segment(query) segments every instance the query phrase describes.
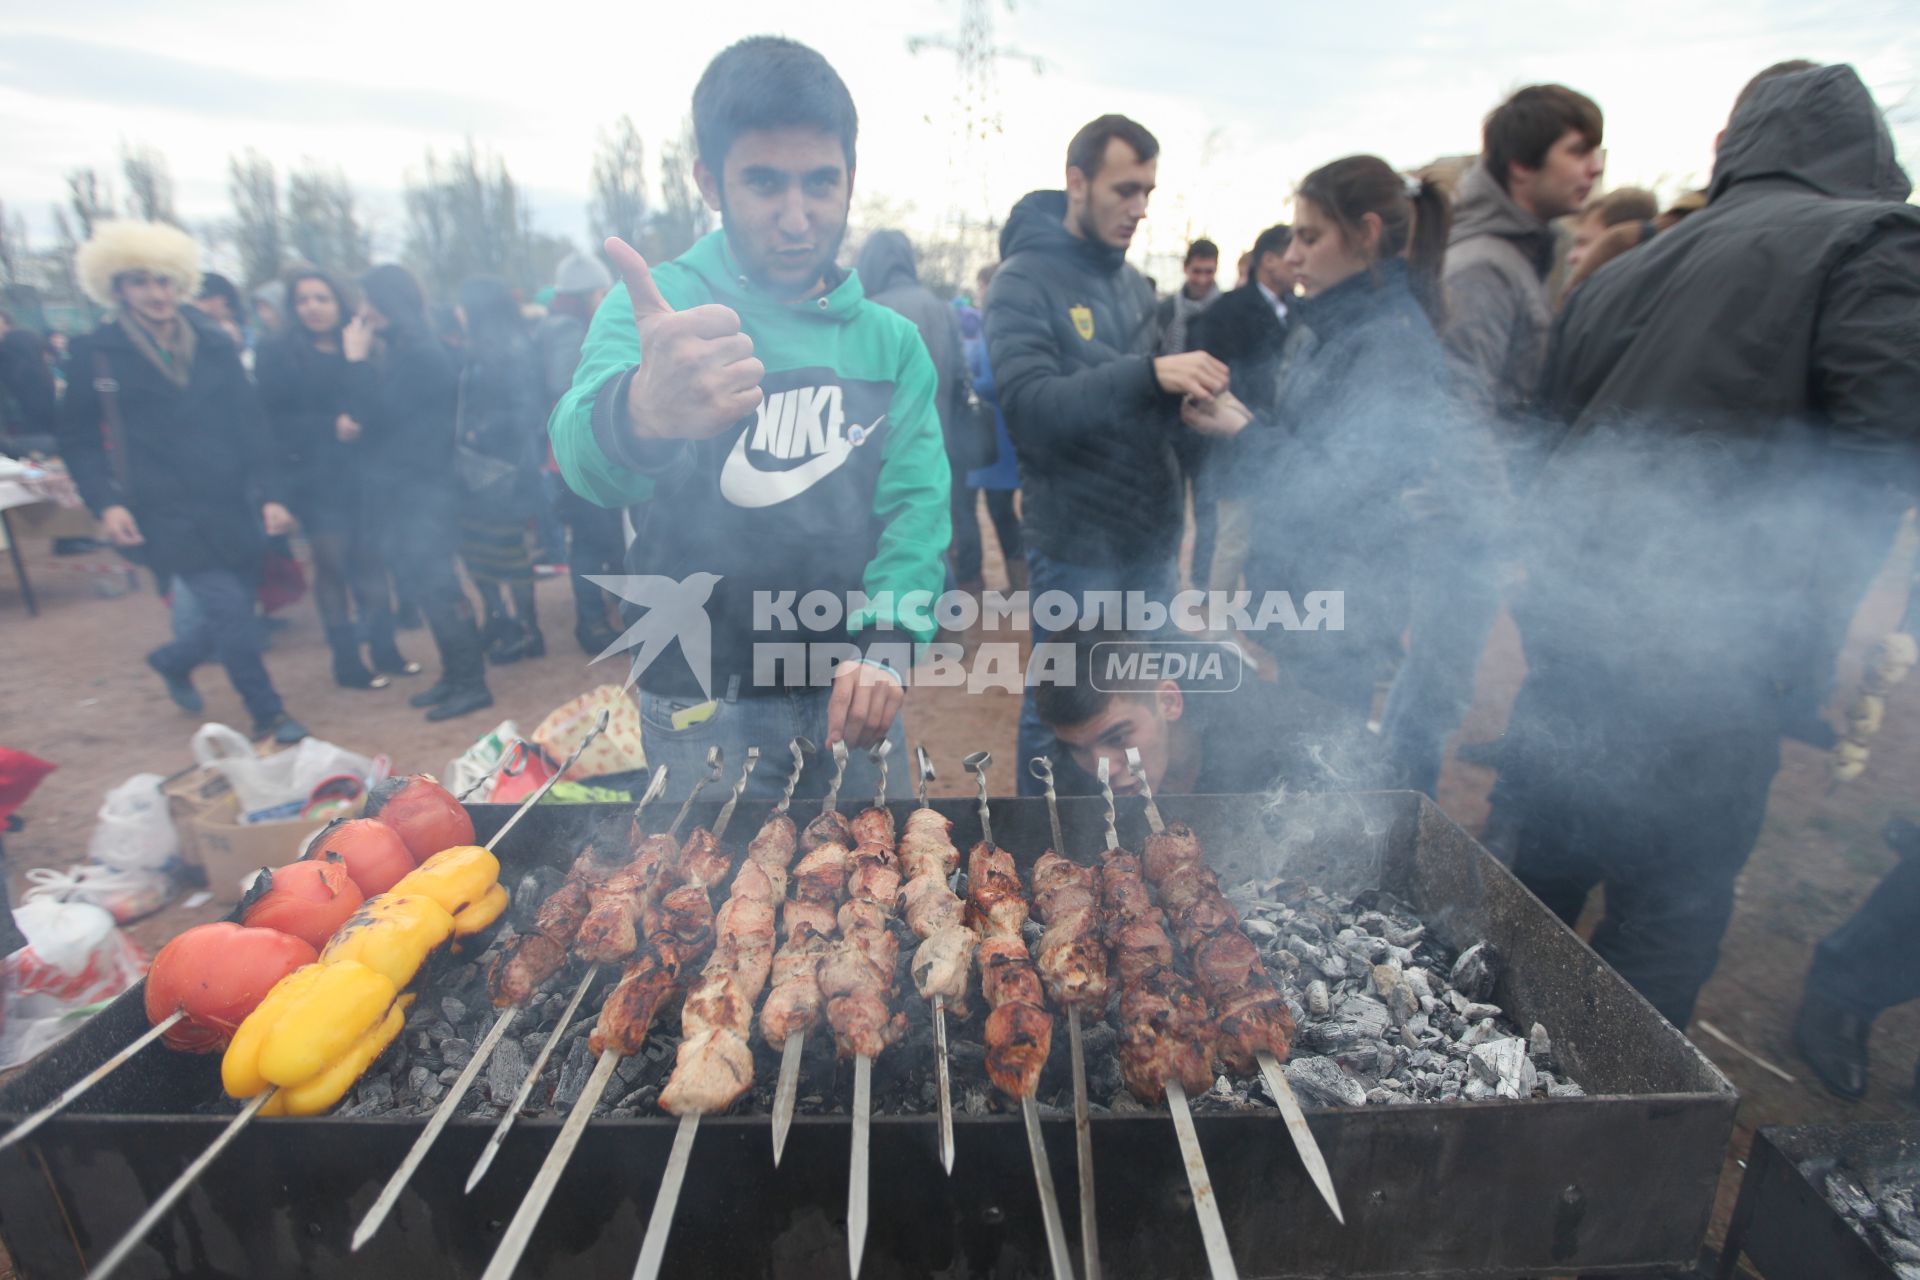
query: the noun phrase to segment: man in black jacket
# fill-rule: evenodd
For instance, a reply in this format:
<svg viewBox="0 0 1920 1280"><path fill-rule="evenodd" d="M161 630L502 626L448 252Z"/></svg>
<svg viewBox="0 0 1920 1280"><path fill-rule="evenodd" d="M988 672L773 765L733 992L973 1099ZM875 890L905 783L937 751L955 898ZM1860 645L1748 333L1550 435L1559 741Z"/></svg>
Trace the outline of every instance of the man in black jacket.
<svg viewBox="0 0 1920 1280"><path fill-rule="evenodd" d="M1134 591L1163 603L1175 592L1182 508L1173 440L1181 430L1180 397L1209 400L1227 388L1227 367L1202 351L1154 357L1153 290L1123 259L1155 185L1158 143L1144 127L1121 115L1105 115L1083 127L1068 146L1065 191L1036 191L1019 200L999 238L1003 261L987 297L985 320L989 357L1021 472L1031 593L1065 592L1081 605L1092 592ZM1022 709L1018 751L1022 760L1051 751L1052 737L1038 717L1030 688ZM1053 634L1036 615L1031 629L1037 646ZM1021 793L1034 794L1039 785L1020 770Z"/></svg>
<svg viewBox="0 0 1920 1280"><path fill-rule="evenodd" d="M1284 261L1292 236L1289 225L1279 223L1259 234L1252 248L1248 282L1225 295L1196 321L1197 347L1226 363L1236 395L1254 415L1253 435L1208 441L1208 486L1217 503L1216 530L1212 558L1203 582L1196 553L1196 585L1227 593L1237 589L1249 550L1249 478L1258 470L1247 465L1251 451L1260 448L1262 434L1273 431L1278 368L1291 323L1290 302L1296 282Z"/></svg>
<svg viewBox="0 0 1920 1280"><path fill-rule="evenodd" d="M253 600L265 539L292 531L268 427L235 345L215 324L180 304L199 281L199 250L189 235L165 224L109 222L102 225L77 256L76 267L89 297L116 312L95 331L74 343L71 381L61 408L62 456L109 541L137 556L163 582L183 582L202 611L201 627L147 656L179 706L196 713L202 708L188 673L210 653L218 656L252 717L254 735L290 744L307 735L287 714L265 668Z"/></svg>
<svg viewBox="0 0 1920 1280"><path fill-rule="evenodd" d="M1577 918L1592 886L1605 884L1606 914L1592 942L1676 1026L1688 1022L1731 915L1734 882L1761 832L1784 719L1798 685L1816 676L1805 628L1826 600L1857 598L1881 556L1848 553L1835 528L1908 505L1920 488L1914 405L1920 404L1920 220L1880 111L1851 67L1766 71L1743 91L1720 141L1708 208L1597 273L1572 295L1552 337L1542 403L1564 426L1529 496L1538 517L1526 526L1528 586L1514 604L1530 670L1513 709L1493 813L1515 836L1515 873L1566 921Z"/></svg>

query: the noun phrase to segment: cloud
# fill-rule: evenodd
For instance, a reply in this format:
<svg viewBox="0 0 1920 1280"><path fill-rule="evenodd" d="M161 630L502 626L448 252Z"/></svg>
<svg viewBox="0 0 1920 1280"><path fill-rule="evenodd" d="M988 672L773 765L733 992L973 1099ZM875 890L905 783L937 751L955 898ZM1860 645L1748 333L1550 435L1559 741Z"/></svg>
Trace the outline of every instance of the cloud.
<svg viewBox="0 0 1920 1280"><path fill-rule="evenodd" d="M10 89L42 97L132 110L161 109L229 121L275 121L305 125L321 121L389 126L402 122L409 130L496 135L512 132L517 118L510 102L428 90L377 87L263 74L231 65L206 64L153 51L43 33L12 32L0 50L0 70Z"/></svg>

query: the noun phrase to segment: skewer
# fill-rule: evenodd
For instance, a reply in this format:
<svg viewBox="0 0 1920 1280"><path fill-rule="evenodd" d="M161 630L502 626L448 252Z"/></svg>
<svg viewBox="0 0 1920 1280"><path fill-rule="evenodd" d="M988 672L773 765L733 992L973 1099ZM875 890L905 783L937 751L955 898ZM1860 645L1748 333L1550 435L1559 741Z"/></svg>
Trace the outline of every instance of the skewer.
<svg viewBox="0 0 1920 1280"><path fill-rule="evenodd" d="M1269 1050L1259 1050L1257 1058L1261 1074L1283 1117L1290 1137L1311 1179L1339 1223L1344 1224L1344 1216L1323 1154L1309 1128L1296 1097L1278 1061ZM1126 755L1129 770L1139 781L1150 828L1157 834L1166 829L1141 763L1141 758L1137 748L1128 748Z"/></svg>
<svg viewBox="0 0 1920 1280"><path fill-rule="evenodd" d="M1043 1224L1055 1280L1072 1280L1073 1273L1063 1225L1049 1163L1040 1132L1037 1108L1031 1096L1021 1098L1021 1109L1042 1212ZM981 843L993 848L987 774L992 764L991 752L973 752L962 760L963 766L976 774L979 792L978 805L982 832Z"/></svg>
<svg viewBox="0 0 1920 1280"><path fill-rule="evenodd" d="M1235 1280L1237 1270L1228 1245L1217 1201L1192 1121L1190 1106L1182 1083L1170 1077L1165 1083L1165 1089L1211 1274L1217 1280ZM1103 755L1098 762L1098 778L1106 808L1106 828L1109 847L1118 847L1114 818L1115 803L1110 781L1108 759ZM1144 775L1140 772L1138 750L1129 748L1129 768L1145 783ZM1148 797L1149 822L1159 831L1157 808Z"/></svg>
<svg viewBox="0 0 1920 1280"><path fill-rule="evenodd" d="M681 1116L634 1272L635 1280L657 1278L701 1117L697 1111ZM759 758L759 747L749 747L744 768L716 821L715 838L723 834ZM793 748L798 764L803 756L796 742Z"/></svg>
<svg viewBox="0 0 1920 1280"><path fill-rule="evenodd" d="M463 1194L470 1193L487 1171L520 1115L548 1060L575 1014L585 994L598 975L600 966L594 964L583 974L553 1031L543 1042L540 1050L524 1076L511 1104L501 1115L494 1130L469 1174ZM645 792L636 806L634 816L636 821L647 807L663 793L666 781L667 767L663 765L656 769ZM508 1010L509 1017L516 1010Z"/></svg>
<svg viewBox="0 0 1920 1280"><path fill-rule="evenodd" d="M517 1208L482 1276L482 1280L505 1280L512 1275L594 1111L611 1080L622 1055L607 1048L599 1054L593 1071L573 1106L557 1138ZM709 771L694 785L667 832L675 837L699 792L721 773L721 752L717 746L708 750ZM563 1028L556 1028L548 1042L559 1039ZM724 825L716 824L716 838L724 832ZM662 766L656 777L665 774L666 766Z"/></svg>
<svg viewBox="0 0 1920 1280"><path fill-rule="evenodd" d="M1097 1280L1100 1276L1094 1170L1091 1141L1090 1110L1086 1077L1081 1013L1077 1005L1069 1006L1070 1055L1072 1071L1083 1271L1087 1280ZM1029 760L1029 772L1044 785L1054 849L1063 857L1068 857L1058 812L1055 782L1051 759L1043 754Z"/></svg>
<svg viewBox="0 0 1920 1280"><path fill-rule="evenodd" d="M872 1059L863 1053L856 1058L848 1192L848 1222L850 1275L856 1280L859 1275L869 1223L871 1081ZM884 739L869 751L878 768L879 779L874 808L884 808L887 771L886 758L891 749L891 741ZM835 742L836 774L826 807L833 807L846 757L844 742ZM794 1037L788 1037L788 1051L796 1047Z"/></svg>
<svg viewBox="0 0 1920 1280"><path fill-rule="evenodd" d="M944 996L935 995L932 1006L936 1051L936 1070L938 1105L938 1142L940 1158L945 1172L951 1176L955 1160L955 1148L951 1092L949 1051ZM916 748L919 779L918 784L918 802L921 809L928 808L928 785L936 776L931 758L924 745Z"/></svg>
<svg viewBox="0 0 1920 1280"><path fill-rule="evenodd" d="M90 1274L90 1280L99 1280L112 1272L132 1251L150 1230L213 1161L254 1118L269 1099L277 1093L277 1089L270 1088L249 1100L208 1148L190 1164L144 1213ZM579 755L578 748L547 783L528 797L488 843L490 850L551 787ZM579 746L581 750L605 726L607 717L604 713L595 727Z"/></svg>
<svg viewBox="0 0 1920 1280"><path fill-rule="evenodd" d="M21 1141L175 1025L185 1016L183 1011L176 1011L77 1081L55 1099L27 1117L0 1139L0 1152ZM555 775L529 798L486 847L491 849L519 819L520 813L543 797L553 784L575 762L580 752L608 725L605 712ZM517 769L510 764L504 773L515 774L525 767L523 763ZM524 748L524 743L516 742L516 748Z"/></svg>
<svg viewBox="0 0 1920 1280"><path fill-rule="evenodd" d="M804 1040L804 1034L796 1032L789 1034L784 1044L772 1115L773 1164L778 1168L793 1118ZM822 806L823 813L836 807L848 757L844 740L833 744L831 750L835 765L833 779ZM799 775L801 752L811 752L812 746L803 739L795 739L796 765L777 813L785 813Z"/></svg>
<svg viewBox="0 0 1920 1280"><path fill-rule="evenodd" d="M503 1011L482 1041L356 1229L350 1244L350 1252L357 1251L375 1234L393 1208L405 1186L443 1129L517 1015L518 1006ZM608 726L610 712L603 710L594 724L560 766L511 816L484 846L493 850L531 807L539 802L578 760L583 751Z"/></svg>

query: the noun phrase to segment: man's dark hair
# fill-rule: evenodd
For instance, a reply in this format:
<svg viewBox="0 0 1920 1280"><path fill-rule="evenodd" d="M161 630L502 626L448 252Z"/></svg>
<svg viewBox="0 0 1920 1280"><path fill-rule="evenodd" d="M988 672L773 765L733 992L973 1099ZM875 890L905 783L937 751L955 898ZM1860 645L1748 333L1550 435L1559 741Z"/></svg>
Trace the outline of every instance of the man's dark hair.
<svg viewBox="0 0 1920 1280"><path fill-rule="evenodd" d="M1504 189L1509 186L1512 165L1518 163L1534 169L1541 166L1553 145L1570 130L1577 130L1591 147L1599 147L1603 134L1603 118L1600 108L1589 97L1559 84L1523 87L1486 116L1483 128L1483 157L1489 171Z"/></svg>
<svg viewBox="0 0 1920 1280"><path fill-rule="evenodd" d="M1251 266L1257 270L1258 265L1266 254L1271 253L1284 255L1290 245L1292 234L1290 226L1286 224L1276 224L1260 233L1254 243L1251 253Z"/></svg>
<svg viewBox="0 0 1920 1280"><path fill-rule="evenodd" d="M1103 165L1110 140L1117 138L1125 142L1135 153L1141 163L1155 159L1159 149L1157 139L1143 126L1123 115L1107 114L1099 117L1082 127L1071 140L1067 154L1067 167L1078 169L1089 180L1095 178Z"/></svg>
<svg viewBox="0 0 1920 1280"><path fill-rule="evenodd" d="M1590 199L1579 215L1583 218L1598 215L1606 228L1630 222L1644 222L1656 217L1659 211L1656 198L1652 192L1636 187L1624 187Z"/></svg>
<svg viewBox="0 0 1920 1280"><path fill-rule="evenodd" d="M1043 682L1034 686L1035 709L1046 725L1069 727L1087 723L1103 712L1116 696L1149 696L1159 689L1162 680L1120 676L1100 679L1095 687L1095 653L1097 645L1138 644L1162 638L1177 639L1176 635L1165 633L1133 632L1110 627L1074 633L1071 640L1074 650L1073 681L1065 683Z"/></svg>
<svg viewBox="0 0 1920 1280"><path fill-rule="evenodd" d="M1733 113L1737 113L1760 85L1770 80L1784 76L1819 69L1822 64L1806 59L1791 59L1776 63L1762 70L1749 80L1737 96L1733 105Z"/></svg>
<svg viewBox="0 0 1920 1280"><path fill-rule="evenodd" d="M818 52L793 40L772 36L754 36L737 42L715 56L704 71L693 93L692 116L699 158L717 177L732 145L742 133L798 126L814 126L840 140L849 172L855 167L857 113L850 93L838 73Z"/></svg>
<svg viewBox="0 0 1920 1280"><path fill-rule="evenodd" d="M1211 259L1217 262L1220 254L1217 244L1208 238L1200 238L1191 243L1186 252L1182 265L1190 265L1197 260Z"/></svg>
<svg viewBox="0 0 1920 1280"><path fill-rule="evenodd" d="M238 290L228 278L216 273L210 272L203 274L197 299L217 298L225 303L231 315L238 321L246 315Z"/></svg>

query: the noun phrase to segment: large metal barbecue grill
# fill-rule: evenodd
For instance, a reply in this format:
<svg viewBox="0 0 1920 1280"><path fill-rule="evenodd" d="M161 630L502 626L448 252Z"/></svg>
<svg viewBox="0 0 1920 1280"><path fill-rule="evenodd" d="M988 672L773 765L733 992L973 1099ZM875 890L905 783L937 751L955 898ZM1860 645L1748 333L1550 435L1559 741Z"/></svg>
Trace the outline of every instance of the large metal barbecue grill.
<svg viewBox="0 0 1920 1280"><path fill-rule="evenodd" d="M1195 1123L1242 1276L1520 1276L1692 1264L1703 1236L1737 1099L1727 1080L1443 814L1413 793L1303 797L1269 813L1262 797L1163 797L1165 818L1192 825L1225 883L1284 874L1346 894L1381 887L1412 905L1440 941L1457 950L1488 940L1507 957L1495 998L1519 1023L1551 1027L1556 1054L1587 1097L1307 1110L1348 1219L1336 1225L1303 1168L1276 1109L1195 1115ZM249 1127L129 1259L122 1276L470 1277L482 1271L562 1121L550 1109L521 1122L486 1180L465 1196L462 1183L494 1123L464 1118L447 1127L378 1236L350 1255L351 1230L426 1123L426 1117L270 1119ZM0 1240L29 1280L79 1274L98 1259L223 1125L216 1059L149 1051L0 1158ZM956 1116L954 1173L941 1170L935 1114L873 1116L867 1276L1046 1275L1047 1254L1020 1115ZM709 1116L694 1150L662 1274L678 1276L844 1276L848 1118L800 1112L779 1170L770 1165L767 1115ZM521 1263L520 1276L629 1273L677 1126L667 1115L592 1121ZM1207 1266L1174 1133L1164 1111L1092 1117L1101 1253L1110 1275L1203 1276ZM0 1091L0 1118L16 1121L147 1029L137 988ZM504 880L537 861L564 868L595 823L631 812L615 806L549 806L533 810L500 848ZM994 838L1026 868L1053 841L1043 800L994 799ZM1097 798L1060 802L1068 854L1083 860L1103 842L1104 808ZM1053 1175L1066 1204L1078 1195L1071 1114L1042 1121ZM979 838L977 804L971 799L936 800L962 850ZM1121 800L1119 837L1137 851L1148 831L1141 804ZM511 811L481 805L473 813L483 840ZM717 803L696 805L692 821L711 823ZM818 806L796 801L793 817L804 825ZM765 815L742 809L741 832Z"/></svg>

